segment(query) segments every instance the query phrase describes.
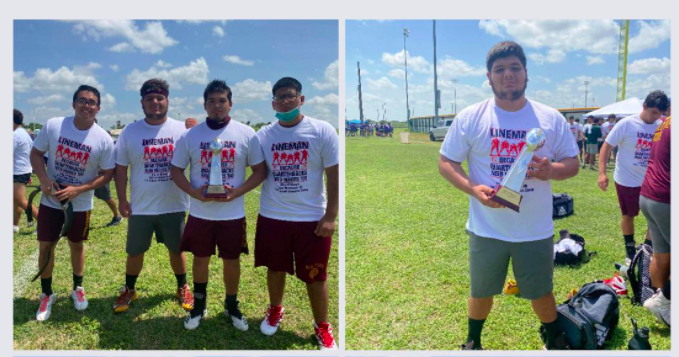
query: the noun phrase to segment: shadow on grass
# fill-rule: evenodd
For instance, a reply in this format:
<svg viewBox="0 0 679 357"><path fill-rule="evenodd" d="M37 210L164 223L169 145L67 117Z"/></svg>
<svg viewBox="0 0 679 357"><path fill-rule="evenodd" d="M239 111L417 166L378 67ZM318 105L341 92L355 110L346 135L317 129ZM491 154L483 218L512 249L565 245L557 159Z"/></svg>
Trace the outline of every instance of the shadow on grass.
<svg viewBox="0 0 679 357"><path fill-rule="evenodd" d="M274 336L265 336L259 331L259 326L264 316L252 316L248 319L250 326L248 331L243 332L234 328L221 309L208 311L208 315L196 330L190 331L184 328L183 323L186 312L177 304L175 314L171 316L150 318L145 317L150 311L169 300L174 300L173 294L147 296L134 302L127 312L118 314L113 313L112 306L116 297L100 299L90 299L88 309L83 312L75 311L69 296L58 295L57 300L52 309L52 316L47 322L35 322L35 311L39 304L37 299L33 300L18 298L14 300L14 327L30 324L44 324L51 329L77 332L72 330L74 324L93 329L98 336L97 349L106 350L261 350L316 349L316 344L312 334L313 330L309 326L309 335L305 337L285 330L285 322ZM50 349L60 349L57 345Z"/></svg>

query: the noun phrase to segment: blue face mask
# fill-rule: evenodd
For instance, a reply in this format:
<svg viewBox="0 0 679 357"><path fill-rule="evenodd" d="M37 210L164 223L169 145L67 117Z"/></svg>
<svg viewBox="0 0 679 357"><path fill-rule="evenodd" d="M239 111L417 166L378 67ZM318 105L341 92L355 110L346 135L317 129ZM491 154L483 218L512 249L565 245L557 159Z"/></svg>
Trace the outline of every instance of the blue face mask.
<svg viewBox="0 0 679 357"><path fill-rule="evenodd" d="M291 121L299 115L299 107L296 108L288 112L280 113L282 112L277 112L275 116L281 121L285 122L289 122Z"/></svg>

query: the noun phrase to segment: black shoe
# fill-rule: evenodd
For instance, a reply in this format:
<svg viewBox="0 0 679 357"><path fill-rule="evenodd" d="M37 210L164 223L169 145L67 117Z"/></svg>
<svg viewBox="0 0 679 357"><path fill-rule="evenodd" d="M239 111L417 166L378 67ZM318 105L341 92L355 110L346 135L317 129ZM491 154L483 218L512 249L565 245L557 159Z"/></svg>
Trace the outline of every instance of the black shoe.
<svg viewBox="0 0 679 357"><path fill-rule="evenodd" d="M116 216L118 217L114 217L106 226L107 227L115 226L120 224L122 221L122 216Z"/></svg>
<svg viewBox="0 0 679 357"><path fill-rule="evenodd" d="M483 348L482 347L478 347L478 348L474 346L474 342L472 341L465 342L467 343L461 345L461 350L483 350Z"/></svg>

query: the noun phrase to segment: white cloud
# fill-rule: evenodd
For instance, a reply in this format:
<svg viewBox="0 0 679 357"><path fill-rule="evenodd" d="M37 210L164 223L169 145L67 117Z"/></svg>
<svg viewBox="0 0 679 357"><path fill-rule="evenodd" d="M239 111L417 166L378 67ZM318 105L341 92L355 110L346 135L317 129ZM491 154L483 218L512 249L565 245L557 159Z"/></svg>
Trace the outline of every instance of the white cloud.
<svg viewBox="0 0 679 357"><path fill-rule="evenodd" d="M155 65L156 67L163 68L169 68L173 66L169 63L167 63L162 60L158 60Z"/></svg>
<svg viewBox="0 0 679 357"><path fill-rule="evenodd" d="M550 78L542 76L535 76L534 78L537 80L542 81L546 83L550 83L553 81Z"/></svg>
<svg viewBox="0 0 679 357"><path fill-rule="evenodd" d="M546 48L559 49L566 52L581 50L597 54L606 54L617 53L617 47L619 32L619 25L613 20L593 19L573 20L483 20L479 22L479 27L488 33L503 38L511 38L525 48Z"/></svg>
<svg viewBox="0 0 679 357"><path fill-rule="evenodd" d="M412 57L408 51L407 59L408 65L408 69L416 72L423 73L429 73L431 70L431 66L425 58L421 56ZM405 62L404 51L399 52L394 54L386 53L386 52L382 54L382 62L392 66L398 66L403 67Z"/></svg>
<svg viewBox="0 0 679 357"><path fill-rule="evenodd" d="M270 100L271 96L272 85L270 81L263 82L259 82L253 79L247 79L238 83L237 83L232 87L233 91L233 102L236 104L259 100Z"/></svg>
<svg viewBox="0 0 679 357"><path fill-rule="evenodd" d="M85 21L77 21L73 28L76 33L81 34L85 37L90 37L97 41L103 38L124 38L124 42L119 43L110 48L111 51L122 52L138 50L144 53L159 54L166 48L175 45L179 43L168 35L161 22L147 22L143 30L139 28L135 22L131 20L87 20Z"/></svg>
<svg viewBox="0 0 679 357"><path fill-rule="evenodd" d="M107 108L105 109L110 109L114 108L116 104L116 100L114 96L109 93L105 93L107 94L102 95L101 101L101 105L102 109Z"/></svg>
<svg viewBox="0 0 679 357"><path fill-rule="evenodd" d="M108 66L115 72L118 72L120 68L119 67L119 66L115 64L113 65Z"/></svg>
<svg viewBox="0 0 679 357"><path fill-rule="evenodd" d="M30 104L38 105L42 106L49 103L65 101L66 100L64 96L60 94L52 94L54 95L36 97L28 99L27 102Z"/></svg>
<svg viewBox="0 0 679 357"><path fill-rule="evenodd" d="M545 63L559 63L566 59L566 54L563 50L559 49L549 49L546 55L538 53L530 53L526 56L532 60L538 65L542 65Z"/></svg>
<svg viewBox="0 0 679 357"><path fill-rule="evenodd" d="M470 76L482 76L487 73L487 69L482 66L473 66L461 60L449 57L447 57L440 62L437 66L437 72L439 76L459 77Z"/></svg>
<svg viewBox="0 0 679 357"><path fill-rule="evenodd" d="M46 123L48 119L56 117L60 117L72 115L74 114L72 107L65 108L42 106L40 106L35 108L34 107L35 121L42 124ZM30 116L26 113L24 113L26 117ZM31 120L32 122L32 115L30 115Z"/></svg>
<svg viewBox="0 0 679 357"><path fill-rule="evenodd" d="M14 72L14 90L18 92L25 92L29 90L35 91L70 92L74 91L79 85L84 84L93 86L103 92L104 85L98 82L92 70L101 67L96 63L90 63L85 66L75 66L71 69L63 66L54 71L48 68L40 68L35 71L33 77L26 77L24 71Z"/></svg>
<svg viewBox="0 0 679 357"><path fill-rule="evenodd" d="M629 53L635 53L650 49L657 48L662 43L670 39L670 20L664 20L660 21L648 22L642 21L637 24L640 28L639 32L636 36L629 38L628 49Z"/></svg>
<svg viewBox="0 0 679 357"><path fill-rule="evenodd" d="M248 121L252 123L265 121L264 120L261 115L254 110L245 108L243 109L236 109L230 112L230 116L234 119L240 122L244 123Z"/></svg>
<svg viewBox="0 0 679 357"><path fill-rule="evenodd" d="M649 58L645 59L637 60L628 65L628 74L642 74L663 73L669 74L671 65L670 59L665 57L661 59L659 58Z"/></svg>
<svg viewBox="0 0 679 357"><path fill-rule="evenodd" d="M217 26L215 26L212 31L213 35L213 36L224 37L224 31L221 27Z"/></svg>
<svg viewBox="0 0 679 357"><path fill-rule="evenodd" d="M225 55L224 57L223 55L223 60L227 62L239 65L248 66L252 66L254 65L254 61L241 59L239 56L233 55Z"/></svg>
<svg viewBox="0 0 679 357"><path fill-rule="evenodd" d="M134 52L133 46L128 43L124 42L115 45L109 48L110 51L114 52L118 52L122 53L127 52Z"/></svg>
<svg viewBox="0 0 679 357"><path fill-rule="evenodd" d="M588 66L589 65L604 64L605 62L604 58L601 56L586 56Z"/></svg>
<svg viewBox="0 0 679 357"><path fill-rule="evenodd" d="M397 88L397 86L390 81L387 77L382 77L379 79L375 80L368 78L366 80L367 83L369 88L374 89Z"/></svg>
<svg viewBox="0 0 679 357"><path fill-rule="evenodd" d="M339 104L339 98L336 94L332 93L325 96L316 96L312 98L305 101L305 105L335 105L335 106Z"/></svg>
<svg viewBox="0 0 679 357"><path fill-rule="evenodd" d="M405 78L405 71L401 69L393 69L388 72L389 77L390 76L399 79L404 80ZM412 74L409 74L409 78L412 77Z"/></svg>
<svg viewBox="0 0 679 357"><path fill-rule="evenodd" d="M636 96L643 100L651 91L658 90L662 90L669 95L670 91L670 77L669 72L662 74L652 74L647 76L643 76L643 78L628 80L626 88L626 97Z"/></svg>
<svg viewBox="0 0 679 357"><path fill-rule="evenodd" d="M326 68L324 72L324 77L323 82L313 81L312 83L313 87L319 90L326 90L338 87L338 59L329 64Z"/></svg>
<svg viewBox="0 0 679 357"><path fill-rule="evenodd" d="M111 128L118 121L126 125L136 120L143 120L143 114L131 113L120 113L114 112L103 114L101 112L97 115L98 125L107 130Z"/></svg>
<svg viewBox="0 0 679 357"><path fill-rule="evenodd" d="M208 80L207 76L209 72L208 66L204 58L200 57L189 64L181 67L176 67L170 70L157 67L155 65L145 71L134 69L131 73L127 75L125 89L132 91L137 91L145 81L151 78L160 78L166 80L170 85L171 89L181 89L183 84L187 83L192 84L207 84Z"/></svg>

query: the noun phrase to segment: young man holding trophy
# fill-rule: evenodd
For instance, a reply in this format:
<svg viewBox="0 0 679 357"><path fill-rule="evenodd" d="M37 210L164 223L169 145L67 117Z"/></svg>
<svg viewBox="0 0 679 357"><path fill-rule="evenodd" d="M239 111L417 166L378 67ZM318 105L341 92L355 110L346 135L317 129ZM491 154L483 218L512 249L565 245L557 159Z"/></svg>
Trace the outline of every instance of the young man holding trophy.
<svg viewBox="0 0 679 357"><path fill-rule="evenodd" d="M462 349L482 349L481 331L493 305L493 296L502 292L510 258L522 297L531 300L532 308L544 326L546 349L566 348L566 342L557 325L556 305L553 293L553 233L551 180L564 180L577 174L579 150L566 122L557 110L525 98L525 91L528 80L525 55L521 46L513 42L504 41L495 45L489 52L486 61L489 81L495 97L469 107L460 112L450 129L440 150L439 173L454 186L470 196L470 210L466 228L470 241L469 245L471 288L468 310L468 337ZM464 160L468 160L469 176L462 167Z"/></svg>
<svg viewBox="0 0 679 357"><path fill-rule="evenodd" d="M229 113L233 105L231 89L222 80L212 80L204 91L204 107L208 115L206 121L194 127L183 135L176 146L171 169L172 179L179 188L191 196L189 214L181 244L182 250L193 253L194 307L185 320L183 325L187 329L195 329L206 315L206 295L210 257L219 249L219 257L223 262L223 274L226 293L224 313L236 328L243 331L248 329L247 321L239 309L237 297L240 275L240 253L248 253L243 195L258 186L267 176L260 145L254 130L248 126L231 119ZM186 178L184 171L190 163L190 181ZM246 166L251 166L252 174L246 179Z"/></svg>

